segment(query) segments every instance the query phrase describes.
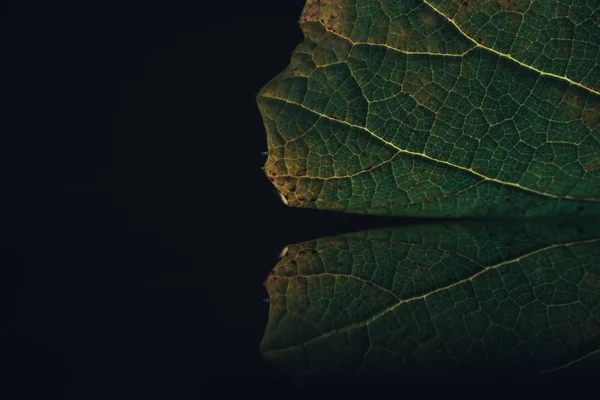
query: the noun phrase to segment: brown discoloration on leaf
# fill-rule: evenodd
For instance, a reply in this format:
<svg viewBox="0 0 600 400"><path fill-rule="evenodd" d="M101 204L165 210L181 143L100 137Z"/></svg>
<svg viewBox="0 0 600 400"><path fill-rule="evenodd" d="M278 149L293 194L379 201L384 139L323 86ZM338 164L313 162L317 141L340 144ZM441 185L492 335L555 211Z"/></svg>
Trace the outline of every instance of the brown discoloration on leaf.
<svg viewBox="0 0 600 400"><path fill-rule="evenodd" d="M298 177L304 176L306 173L306 169L304 168L297 168L294 173L295 176Z"/></svg>
<svg viewBox="0 0 600 400"><path fill-rule="evenodd" d="M559 3L560 4L557 4L555 12L555 16L560 17L567 17L569 14L569 7Z"/></svg>
<svg viewBox="0 0 600 400"><path fill-rule="evenodd" d="M505 11L517 13L521 14L525 12L529 8L531 0L498 0L498 4L499 4L501 9Z"/></svg>
<svg viewBox="0 0 600 400"><path fill-rule="evenodd" d="M395 116L394 115L394 119L398 121L403 123L403 122L407 120L408 116L404 113L400 113Z"/></svg>
<svg viewBox="0 0 600 400"><path fill-rule="evenodd" d="M454 22L460 25L469 20L470 17L475 10L475 7L477 7L477 0L464 0L459 6L457 11L453 18ZM465 30L468 36L472 37L471 33L466 29Z"/></svg>
<svg viewBox="0 0 600 400"><path fill-rule="evenodd" d="M298 23L302 25L306 23L315 22L322 24L326 29L337 33L341 33L340 18L341 11L347 0L307 0Z"/></svg>
<svg viewBox="0 0 600 400"><path fill-rule="evenodd" d="M587 286L588 285L592 287L596 287L600 285L600 275L595 274L591 273L585 273L583 277L582 278L582 284Z"/></svg>
<svg viewBox="0 0 600 400"><path fill-rule="evenodd" d="M284 288L287 285L284 280L279 279L280 277L276 275L270 275L272 276L268 276L264 283L264 284L267 288L268 289L270 294L274 295L281 291L283 285Z"/></svg>
<svg viewBox="0 0 600 400"><path fill-rule="evenodd" d="M403 40L409 40L412 35L412 33L404 28L401 28L398 33L398 37Z"/></svg>
<svg viewBox="0 0 600 400"><path fill-rule="evenodd" d="M267 178L279 193L282 201L286 206L295 207L300 205L299 197L303 195L296 193L298 186L299 179L298 176L306 176L306 168L297 166L290 166L290 172L284 167L285 163L279 163L275 161L274 156L270 153L264 168L264 172Z"/></svg>
<svg viewBox="0 0 600 400"><path fill-rule="evenodd" d="M594 128L600 123L600 111L598 107L594 107L592 108L584 109L582 113L582 122L588 127L593 129Z"/></svg>
<svg viewBox="0 0 600 400"><path fill-rule="evenodd" d="M518 6L517 1L518 0L498 0L498 4L499 3L502 10L507 11L517 11Z"/></svg>
<svg viewBox="0 0 600 400"><path fill-rule="evenodd" d="M427 27L432 27L436 22L436 16L433 14L429 12L425 13L424 12L421 16L421 20L424 26Z"/></svg>
<svg viewBox="0 0 600 400"><path fill-rule="evenodd" d="M586 172L590 172L595 170L600 169L600 158L589 163L583 164L582 167Z"/></svg>
<svg viewBox="0 0 600 400"><path fill-rule="evenodd" d="M461 3L460 11L464 11L468 12L472 10L475 3L475 0L471 0L471 1L466 0Z"/></svg>
<svg viewBox="0 0 600 400"><path fill-rule="evenodd" d="M517 53L521 52L525 52L529 51L529 50L533 44L534 43L530 41L526 41L524 42L519 44L515 46L515 48L512 53L514 54Z"/></svg>
<svg viewBox="0 0 600 400"><path fill-rule="evenodd" d="M337 203L333 205L332 205L330 209L334 211L343 211L345 209L345 205L341 203Z"/></svg>

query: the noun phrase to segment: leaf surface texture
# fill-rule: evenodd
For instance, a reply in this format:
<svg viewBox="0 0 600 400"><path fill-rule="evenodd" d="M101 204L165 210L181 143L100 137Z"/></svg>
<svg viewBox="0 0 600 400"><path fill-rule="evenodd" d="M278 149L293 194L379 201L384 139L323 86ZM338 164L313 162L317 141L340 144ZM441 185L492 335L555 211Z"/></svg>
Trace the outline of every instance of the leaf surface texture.
<svg viewBox="0 0 600 400"><path fill-rule="evenodd" d="M258 93L257 100L267 132L269 155L264 170L289 206L386 215L463 216L541 216L566 214L599 215L600 207L600 1L517 0L463 1L439 0L308 0L299 21L306 39L294 50L289 66Z"/></svg>
<svg viewBox="0 0 600 400"><path fill-rule="evenodd" d="M263 356L278 368L300 375L342 375L421 374L431 379L458 371L467 375L512 375L518 379L576 367L600 358L600 226L597 222L581 225L549 225L536 222L486 223L465 222L413 226L363 232L319 239L288 246L265 282L270 298L269 320L261 345Z"/></svg>

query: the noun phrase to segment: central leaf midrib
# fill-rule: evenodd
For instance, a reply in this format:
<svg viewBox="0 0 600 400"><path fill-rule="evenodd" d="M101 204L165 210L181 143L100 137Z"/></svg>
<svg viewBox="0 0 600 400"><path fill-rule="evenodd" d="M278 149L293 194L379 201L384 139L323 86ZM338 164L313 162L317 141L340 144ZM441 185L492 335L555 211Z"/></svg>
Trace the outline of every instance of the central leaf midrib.
<svg viewBox="0 0 600 400"><path fill-rule="evenodd" d="M268 98L281 101L290 104L300 107L323 118L355 128L362 130L368 133L385 144L393 148L399 153L403 153L421 157L431 161L443 164L460 170L468 172L485 180L503 185L514 187L526 191L542 196L548 197L554 199L564 199L591 202L600 202L600 198L577 197L566 195L562 196L540 191L512 182L508 182L489 177L475 170L468 168L443 160L439 160L423 153L414 152L409 150L403 149L390 142L378 136L367 128L362 126L353 124L343 120L336 119L312 109L302 104L294 102L284 98L273 96L269 96L262 94L258 97ZM391 161L391 159L380 164L381 165ZM325 179L318 177L310 177L316 179Z"/></svg>
<svg viewBox="0 0 600 400"><path fill-rule="evenodd" d="M334 329L328 332L321 334L302 343L292 345L277 349L263 351L263 353L276 353L286 351L330 336L342 332L361 327L366 326L402 305L417 300L424 299L429 296L452 288L473 280L482 275L488 272L509 264L513 264L531 256L557 248L596 243L600 243L600 239L589 239L565 243L553 244L536 250L513 259L504 261L494 265L485 268L468 277L424 294L401 300L392 305L385 308L366 320L359 321L338 329Z"/></svg>

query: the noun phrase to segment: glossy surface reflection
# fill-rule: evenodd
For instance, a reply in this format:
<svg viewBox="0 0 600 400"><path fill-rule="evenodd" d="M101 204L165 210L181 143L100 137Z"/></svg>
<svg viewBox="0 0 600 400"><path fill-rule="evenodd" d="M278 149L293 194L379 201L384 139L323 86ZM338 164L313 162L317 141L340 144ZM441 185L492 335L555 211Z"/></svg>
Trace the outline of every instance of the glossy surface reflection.
<svg viewBox="0 0 600 400"><path fill-rule="evenodd" d="M600 225L597 221L582 224L510 221L501 222L440 223L361 232L314 240L288 246L265 282L270 298L269 319L261 345L262 355L276 367L291 375L320 380L351 377L371 379L444 380L477 377L483 379L536 379L579 369L584 373L600 364Z"/></svg>

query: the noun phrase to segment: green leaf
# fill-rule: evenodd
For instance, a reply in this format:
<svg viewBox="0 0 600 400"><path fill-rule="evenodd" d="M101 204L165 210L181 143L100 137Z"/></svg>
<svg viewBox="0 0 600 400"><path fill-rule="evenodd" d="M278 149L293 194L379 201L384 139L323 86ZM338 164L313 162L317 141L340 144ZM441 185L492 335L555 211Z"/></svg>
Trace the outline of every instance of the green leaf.
<svg viewBox="0 0 600 400"><path fill-rule="evenodd" d="M591 364L600 372L600 225L597 220L581 225L562 224L552 225L516 221L508 223L443 223L363 232L319 239L288 246L265 282L270 298L269 320L261 345L262 355L275 366L293 375L319 377L372 376L381 377L441 379L450 377L511 378L533 378L578 371L590 373Z"/></svg>
<svg viewBox="0 0 600 400"><path fill-rule="evenodd" d="M389 215L463 216L494 216L600 215L600 2L584 0L308 0L299 21L306 39L294 51L289 66L258 93L257 100L267 132L269 155L264 170L289 206Z"/></svg>

